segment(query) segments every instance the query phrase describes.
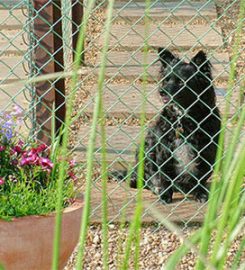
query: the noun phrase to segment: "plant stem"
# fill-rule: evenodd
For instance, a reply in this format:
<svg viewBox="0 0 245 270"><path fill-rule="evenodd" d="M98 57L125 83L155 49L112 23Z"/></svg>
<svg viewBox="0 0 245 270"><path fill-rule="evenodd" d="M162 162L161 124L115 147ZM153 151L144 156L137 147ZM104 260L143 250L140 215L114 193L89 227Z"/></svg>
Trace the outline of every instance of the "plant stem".
<svg viewBox="0 0 245 270"><path fill-rule="evenodd" d="M243 239L238 250L234 259L233 262L231 270L237 270L238 268L239 261L241 260L242 254L244 252L245 248L245 239Z"/></svg>
<svg viewBox="0 0 245 270"><path fill-rule="evenodd" d="M78 77L77 72L80 66L81 62L81 56L83 51L86 28L89 16L94 4L95 0L90 0L88 6L88 7L84 15L83 22L79 34L75 56L74 65L73 67L74 71L72 75L71 90L70 96L67 101L67 106L65 119L64 130L63 134L62 141L61 151L60 151L62 159L59 165L58 190L58 194L56 212L55 232L54 241L53 256L52 269L54 270L58 269L59 258L60 246L61 230L62 216L62 207L63 195L62 193L66 167L66 161L65 159L67 151L69 135L69 130L71 123L72 108ZM84 209L85 213L87 212L87 209Z"/></svg>
<svg viewBox="0 0 245 270"><path fill-rule="evenodd" d="M107 53L109 45L109 35L111 27L112 16L113 12L114 0L109 0L108 5L107 12L107 18L105 26L105 31L107 34L105 38L106 43L103 50L102 54L101 63L102 61L101 71L98 82L99 109L99 119L101 131L101 156L102 158L101 163L102 185L102 228L103 258L103 269L109 270L108 260L109 256L108 251L108 221L107 188L108 174L107 170L106 153L106 141L105 120L105 116L103 108L103 88L105 77L105 71L107 60Z"/></svg>
<svg viewBox="0 0 245 270"><path fill-rule="evenodd" d="M96 136L96 128L102 106L101 100L103 84L104 80L107 55L109 45L110 29L111 23L112 11L114 0L109 0L108 10L108 14L105 25L105 36L104 45L102 53L102 61L99 75L98 84L98 93L96 96L93 115L91 133L90 132L89 145L87 155L87 172L86 181L85 200L85 204L82 217L82 223L80 237L79 245L79 249L77 259L76 269L79 270L83 268L83 266L85 243L87 232L87 228L89 221L90 206L91 188L93 168L93 164L94 148Z"/></svg>
<svg viewBox="0 0 245 270"><path fill-rule="evenodd" d="M220 134L218 152L216 158L216 164L214 170L213 176L213 180L211 185L210 196L207 212L204 223L202 231L202 236L200 246L200 251L203 256L207 256L209 244L211 237L211 232L209 229L209 223L212 222L215 218L219 204L216 202L219 201L221 189L222 182L218 183L219 174L221 167L221 163L224 145L224 130L227 125L228 120L228 116L230 109L230 103L232 92L232 88L234 87L235 71L236 65L238 58L238 50L240 42L241 30L242 25L241 22L241 18L239 15L240 21L239 19L239 24L236 30L237 38L234 45L233 50L233 55L229 77L228 88L228 95L226 101L225 112L222 123L222 130ZM200 259L197 262L195 269L198 270L204 270L205 266ZM240 14L244 14L244 1L241 1ZM228 162L225 164L225 168L227 166ZM223 184L223 191L225 187ZM228 161L230 157L229 155Z"/></svg>
<svg viewBox="0 0 245 270"><path fill-rule="evenodd" d="M241 151L239 152L238 153L239 159L234 159L234 161L236 165L236 167L230 180L229 186L227 190L227 193L223 207L221 211L221 215L217 228L217 233L216 233L214 245L212 251L212 257L211 261L212 261L214 265L218 266L220 258L217 258L218 252L220 247L222 243L222 239L224 234L225 226L226 228L229 224L229 217L235 213L231 213L232 207L232 201L234 196L239 196L240 192L236 194L234 193L236 185L238 185L241 189L243 178L244 173L244 169L243 165L245 164L245 143L243 143L241 147ZM229 231L226 231L226 237L229 237Z"/></svg>

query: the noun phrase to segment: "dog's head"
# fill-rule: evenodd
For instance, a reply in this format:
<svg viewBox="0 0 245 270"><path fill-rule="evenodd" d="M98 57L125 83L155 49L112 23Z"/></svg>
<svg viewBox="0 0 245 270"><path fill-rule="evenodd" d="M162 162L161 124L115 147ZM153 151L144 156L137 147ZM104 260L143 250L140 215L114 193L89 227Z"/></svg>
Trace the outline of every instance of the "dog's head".
<svg viewBox="0 0 245 270"><path fill-rule="evenodd" d="M163 48L159 48L158 52L162 67L161 69L162 81L159 91L162 98L165 103L173 101L181 107L185 109L191 108L195 104L201 100L203 104L212 107L215 105L215 97L214 90L212 86L212 80L211 65L204 52L200 51L191 59L189 63L184 62L174 55L169 51Z"/></svg>

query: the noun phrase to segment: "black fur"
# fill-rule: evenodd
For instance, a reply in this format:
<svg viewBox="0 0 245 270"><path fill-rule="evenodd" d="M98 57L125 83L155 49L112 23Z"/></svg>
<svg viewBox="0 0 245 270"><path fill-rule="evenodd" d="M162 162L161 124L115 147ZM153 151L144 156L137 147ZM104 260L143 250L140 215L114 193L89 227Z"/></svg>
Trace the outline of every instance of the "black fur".
<svg viewBox="0 0 245 270"><path fill-rule="evenodd" d="M144 187L150 189L164 201L168 203L172 201L173 191L177 190L186 193L192 193L197 200L202 202L207 200L208 196L208 191L206 183L212 173L215 160L216 153L220 128L220 115L215 103L215 93L212 84L212 78L211 65L203 51L196 54L188 64L184 62L163 47L158 50L160 60L162 64L161 75L163 79L160 85L159 92L165 104L156 122L153 126L148 128L147 134L145 140L144 181ZM130 187L137 188L137 165L132 173L130 180ZM120 178L126 178L126 172L117 172L121 173L121 177L117 175ZM138 162L138 150L136 156L136 165Z"/></svg>

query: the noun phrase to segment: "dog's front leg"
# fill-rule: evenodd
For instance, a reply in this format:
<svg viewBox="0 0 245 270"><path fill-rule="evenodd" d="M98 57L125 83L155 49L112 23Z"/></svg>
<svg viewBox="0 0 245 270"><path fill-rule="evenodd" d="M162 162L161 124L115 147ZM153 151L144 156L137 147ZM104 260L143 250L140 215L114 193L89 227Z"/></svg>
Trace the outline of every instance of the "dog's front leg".
<svg viewBox="0 0 245 270"><path fill-rule="evenodd" d="M173 194L172 182L171 180L172 178L170 174L173 170L171 155L170 151L167 149L163 147L161 143L159 143L159 144L156 148L156 155L157 173L153 180L156 192L160 198L161 201L167 203L171 203Z"/></svg>

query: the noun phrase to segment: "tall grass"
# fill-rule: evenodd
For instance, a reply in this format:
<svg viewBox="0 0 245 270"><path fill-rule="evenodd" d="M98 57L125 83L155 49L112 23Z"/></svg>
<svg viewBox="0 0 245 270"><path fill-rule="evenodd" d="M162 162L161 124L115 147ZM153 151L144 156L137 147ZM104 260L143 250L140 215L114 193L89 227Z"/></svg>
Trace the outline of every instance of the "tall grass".
<svg viewBox="0 0 245 270"><path fill-rule="evenodd" d="M78 80L78 71L80 67L81 63L81 57L84 50L84 45L85 35L87 27L89 16L94 6L95 0L90 0L92 1L88 1L88 5L83 17L83 23L81 24L75 56L72 76L71 87L71 92L67 101L66 114L65 119L64 130L62 138L61 155L63 157L59 165L58 193L57 205L56 210L57 212L56 217L55 230L54 245L53 258L52 269L54 270L58 269L58 261L60 249L61 226L62 218L62 191L63 185L66 166L65 165L65 159L68 149L69 130L72 122L71 116L72 114L73 102ZM84 246L85 241L87 222L89 214L90 194L90 190L89 190L92 174L88 174L92 170L93 162L92 164L93 149L89 148L88 155L89 157L87 167L92 169L88 170L87 181L88 190L85 194L85 205L83 213L83 222L82 224L80 241ZM79 249L78 257L82 260L83 249ZM90 141L93 141L95 136L91 136ZM79 260L78 265L79 267Z"/></svg>
<svg viewBox="0 0 245 270"><path fill-rule="evenodd" d="M235 80L235 71L239 53L239 48L241 39L242 27L243 23L245 2L241 0L240 5L240 10L238 22L238 26L236 29L236 40L233 49L233 56L231 64L230 74L228 84L228 95L225 108L225 112L222 123L222 131L220 135L219 146L216 160L217 162L214 171L214 179L211 186L210 196L210 200L205 218L200 245L200 250L203 255L207 257L210 246L211 236L214 230L209 229L209 224L215 220L222 204L221 218L217 220L218 224L215 238L216 238L214 246L212 250L212 262L219 270L223 264L222 262L218 268L218 261L222 261L216 257L222 241L222 236L226 227L231 228L231 219L227 219L228 216L232 214L232 198L227 193L225 199L224 197L226 192L234 189L235 182L237 184L236 193L231 195L239 196L241 189L241 181L242 179L238 173L234 179L234 173L232 179L230 179L232 172L231 162L237 148L239 135L241 131L241 128L244 124L244 116L245 110L243 109L239 123L233 134L233 138L229 146L224 160L222 160L222 156L224 147L224 143L225 129L227 125L230 108L230 102ZM196 266L197 270L205 269L205 266L199 259ZM244 166L245 160L242 167L235 167L239 171L244 173ZM241 157L236 156L235 160L238 162ZM232 163L237 166L237 163ZM229 231L227 237L229 237Z"/></svg>
<svg viewBox="0 0 245 270"><path fill-rule="evenodd" d="M238 143L239 135L244 122L245 113L243 108L236 130L234 128L233 138L227 150L225 158L223 160L224 138L224 131L228 120L229 106L229 98L228 96L226 111L223 121L223 130L220 137L220 146L217 155L217 160L210 192L210 198L203 226L192 236L188 239L184 240L183 245L171 256L166 264L164 269L176 269L177 265L183 256L192 248L198 255L196 269L223 269L225 264L227 251L235 236L240 232L241 226L241 216L244 210L244 195L240 195L244 170L243 165L245 161L245 147L244 143L238 148ZM101 131L102 159L102 206L103 212L102 216L103 258L103 265L104 269L108 269L108 246L107 239L108 235L107 204L107 198L106 194L107 188L107 174L106 153L105 144L106 140L105 127L105 118L103 110L103 101L102 97L107 53L113 6L114 1L110 0L108 5L105 29L104 45L101 60L101 66L98 83L98 91L96 97L88 151L87 154L87 174L86 179L85 202L81 230L77 260L76 269L82 269L84 262L85 243L87 232L87 228L89 221L91 188L93 165L93 156L96 134L96 128L99 122ZM143 208L142 197L142 189L144 162L144 135L145 113L145 106L147 82L147 56L148 48L147 39L145 39L144 48L144 63L143 92L142 112L140 121L141 125L141 140L139 151L138 180L138 190L136 201L135 213L129 228L124 257L121 265L121 269L129 269L129 264L132 246L133 241L135 243L134 268L139 269L141 217ZM229 83L229 90L232 89L235 76L234 70L238 55L239 38L234 50ZM170 230L179 232L181 238L181 231L174 225L163 217L155 210L152 210L157 218ZM244 244L243 242L233 265L237 265ZM146 19L145 35L148 36L149 21ZM146 15L149 15L149 11L150 1L146 1ZM216 236L214 243L214 247L211 246L211 237L215 232ZM87 11L83 25L87 23L86 19L91 9L87 9ZM77 77L73 75L73 87L75 88ZM244 7L244 2L241 0L241 11ZM225 230L226 236L224 242L222 237ZM212 256L208 258L208 253L211 249ZM239 37L240 23L237 29ZM83 28L80 35L84 37L82 33ZM236 153L235 157L232 156Z"/></svg>
<svg viewBox="0 0 245 270"><path fill-rule="evenodd" d="M105 71L107 60L107 53L109 45L109 41L111 25L113 8L114 4L114 0L109 0L108 2L107 15L107 19L105 23L105 36L104 45L101 58L101 65L98 82L98 114L101 132L101 166L102 188L102 234L103 256L103 269L109 270L108 257L109 257L108 252L108 225L107 192L107 184L108 176L107 172L106 151L106 139L105 120L105 116L103 106L103 89L105 77Z"/></svg>
<svg viewBox="0 0 245 270"><path fill-rule="evenodd" d="M93 118L88 150L87 155L87 172L86 183L85 198L85 202L82 219L82 224L79 245L79 250L78 254L77 259L76 269L83 269L84 257L86 234L87 236L87 228L89 220L91 186L93 170L93 155L95 146L96 132L96 128L99 120L101 129L102 147L102 172L103 194L103 199L102 197L103 205L103 222L102 220L103 228L103 264L105 269L108 269L108 259L107 236L107 207L106 192L107 172L105 144L105 127L104 129L105 122L103 108L103 102L102 98L103 88L105 76L105 71L108 47L109 47L109 41L111 22L114 0L108 0L107 19L105 23L105 30L104 45L101 58L101 66L99 74L98 85L98 92L96 96L94 108ZM91 11L92 10L88 10L88 17Z"/></svg>
<svg viewBox="0 0 245 270"><path fill-rule="evenodd" d="M244 225L244 219L241 218L245 209L245 195L241 193L245 160L245 142L238 143L240 133L245 121L245 109L242 110L236 127L233 132L232 139L227 148L225 158L223 158L225 131L228 119L230 95L227 100L226 113L223 119L223 123L219 149L210 192L210 198L203 226L188 239L184 239L180 230L173 224L164 218L156 209L151 210L156 218L170 230L178 233L179 237L183 237L183 243L169 259L163 269L175 270L179 262L184 255L191 250L195 251L198 257L196 266L196 270L207 269L223 269L227 258L227 251ZM87 230L89 222L94 153L96 136L96 128L100 125L102 152L102 200L103 218L102 222L103 264L104 269L108 269L108 245L107 240L108 236L107 183L106 145L105 120L102 95L105 76L106 59L108 48L114 0L108 0L107 19L105 25L104 45L101 60L101 67L98 82L98 89L95 101L94 110L87 154L86 181L84 208L81 223L81 228L76 266L76 269L83 269ZM54 244L52 270L58 269L58 261L60 249L60 239L62 215L62 191L65 172L65 157L68 150L69 128L72 122L72 106L79 76L79 71L88 21L96 0L90 0L84 14L79 36L74 62L73 71L56 74L51 74L27 81L32 83L54 78L72 76L71 92L67 102L67 109L61 147L60 151L63 157L59 165L58 194ZM125 253L120 269L129 269L129 263L133 239L135 242L134 268L139 270L141 219L143 209L142 194L142 189L144 162L144 134L147 79L147 56L148 50L147 37L149 33L149 8L152 1L146 0L145 20L144 66L142 112L140 120L141 127L139 155L138 178L138 190L134 216L130 226L126 244ZM234 46L228 90L231 94L234 85L236 64L238 56L245 2L241 1L240 13L237 30L236 41ZM237 269L245 243L243 239L234 261L232 269ZM211 238L214 234L214 243L212 247ZM212 256L207 256L210 250Z"/></svg>
<svg viewBox="0 0 245 270"><path fill-rule="evenodd" d="M138 154L137 175L137 187L138 191L136 197L136 201L135 212L130 225L129 232L126 242L125 254L121 269L124 270L128 269L129 265L129 260L133 239L135 244L135 252L133 260L134 262L134 269L139 269L140 251L140 239L141 227L143 207L142 195L143 189L144 167L144 162L145 150L144 152L145 144L145 135L146 111L146 99L147 84L148 74L147 70L149 45L148 46L149 27L150 19L149 21L150 11L150 7L151 1L147 0L145 2L145 11L144 21L145 25L144 39L143 56L143 65L144 69L143 74L143 80L142 87L143 85L142 102L140 120L140 142Z"/></svg>

